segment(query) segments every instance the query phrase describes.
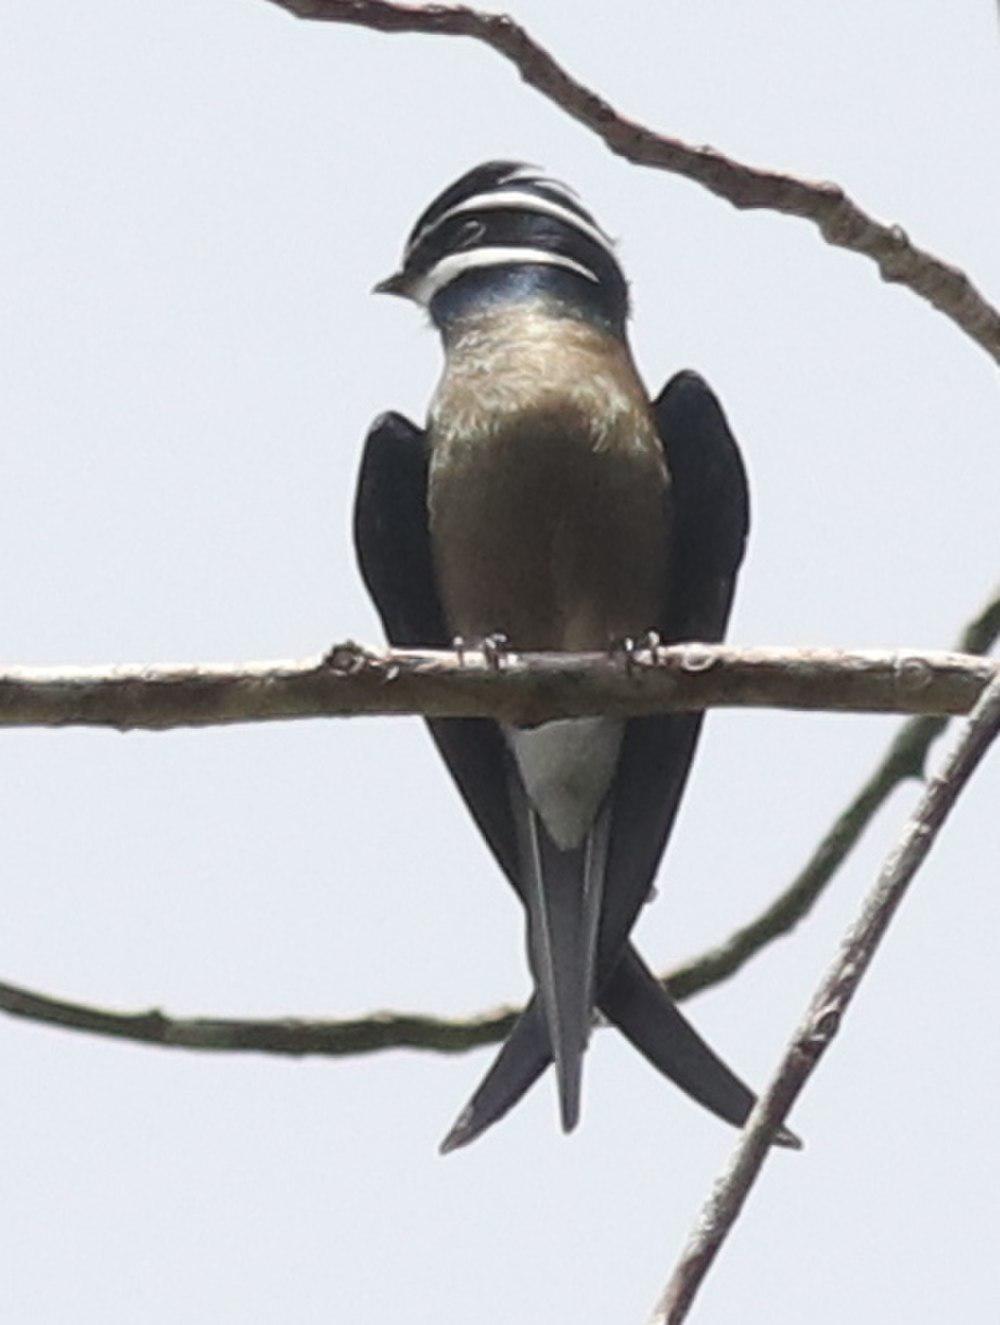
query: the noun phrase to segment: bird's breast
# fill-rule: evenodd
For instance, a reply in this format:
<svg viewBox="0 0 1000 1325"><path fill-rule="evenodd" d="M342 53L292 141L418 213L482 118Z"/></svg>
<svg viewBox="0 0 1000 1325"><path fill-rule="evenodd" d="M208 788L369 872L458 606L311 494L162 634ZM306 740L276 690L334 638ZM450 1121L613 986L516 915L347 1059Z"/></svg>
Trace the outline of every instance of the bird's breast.
<svg viewBox="0 0 1000 1325"><path fill-rule="evenodd" d="M509 313L498 326L485 323L449 350L447 366L431 410L429 502L432 546L439 589L449 630L472 640L494 633L506 634L513 648L575 650L604 648L610 640L654 627L660 618L668 581L668 474L647 400L623 342L596 327L566 319L526 319L512 327Z"/></svg>

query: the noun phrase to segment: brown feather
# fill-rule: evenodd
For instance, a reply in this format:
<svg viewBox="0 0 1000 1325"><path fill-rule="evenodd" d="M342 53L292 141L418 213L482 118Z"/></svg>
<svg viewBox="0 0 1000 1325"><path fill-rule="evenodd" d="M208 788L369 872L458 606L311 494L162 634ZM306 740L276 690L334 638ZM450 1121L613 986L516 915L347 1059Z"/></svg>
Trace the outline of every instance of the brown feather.
<svg viewBox="0 0 1000 1325"><path fill-rule="evenodd" d="M449 347L447 367L431 409L428 432L431 450L429 497L433 554L448 627L471 640L500 631L515 648L568 650L604 648L611 639L641 633L659 619L667 586L667 470L648 401L624 343L588 321L567 317L541 302L514 310L507 308L471 318Z"/></svg>

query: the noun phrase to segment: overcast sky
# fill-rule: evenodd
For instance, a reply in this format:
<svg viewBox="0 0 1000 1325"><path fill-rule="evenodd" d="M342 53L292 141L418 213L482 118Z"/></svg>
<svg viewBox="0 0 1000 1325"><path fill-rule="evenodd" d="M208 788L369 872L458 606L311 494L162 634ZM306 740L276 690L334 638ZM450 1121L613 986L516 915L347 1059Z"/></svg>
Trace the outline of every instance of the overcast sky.
<svg viewBox="0 0 1000 1325"><path fill-rule="evenodd" d="M264 0L90 0L70 5L5 0L0 60L0 419L0 657L12 663L239 659L309 655L344 637L378 638L349 547L349 515L362 439L374 414L393 406L421 419L439 367L439 346L414 309L368 292L394 265L416 212L459 171L494 155L528 158L573 184L620 245L635 298L634 349L652 392L681 365L700 369L721 395L750 467L755 522L730 636L741 643L947 646L994 586L1000 550L1000 409L996 365L931 308L794 219L739 212L690 183L626 165L522 84L501 59L474 44L297 23ZM123 1044L4 1019L0 1317L14 1325L450 1322L599 1325L643 1320L735 1135L663 1082L613 1033L598 1034L587 1062L583 1126L563 1138L548 1076L511 1117L468 1151L441 1160L435 1148L488 1063L488 1051L448 1059L410 1051L333 1061L194 1054ZM0 979L98 1004L190 1014L347 1015L385 1006L460 1015L525 994L519 913L415 720L360 719L154 735L40 731L2 734ZM770 1162L693 1315L700 1325L988 1320L998 1304L997 980L1000 757L979 773L914 887L838 1040L792 1118L808 1147ZM651 126L762 164L834 180L1000 297L1000 53L993 5L932 0L829 5L521 0L510 7L574 71ZM721 938L785 885L896 730L893 718L721 712L711 716L673 844L637 940L658 968ZM913 784L895 794L808 923L688 1008L702 1031L750 1082L761 1085L916 794Z"/></svg>

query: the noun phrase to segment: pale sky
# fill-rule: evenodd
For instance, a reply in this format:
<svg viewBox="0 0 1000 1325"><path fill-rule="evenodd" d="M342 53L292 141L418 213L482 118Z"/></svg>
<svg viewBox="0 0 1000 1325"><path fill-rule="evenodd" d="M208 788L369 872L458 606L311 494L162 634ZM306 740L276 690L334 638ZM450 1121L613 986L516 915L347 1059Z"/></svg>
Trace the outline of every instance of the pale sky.
<svg viewBox="0 0 1000 1325"><path fill-rule="evenodd" d="M441 362L436 339L413 308L368 293L394 266L417 211L459 171L495 155L531 159L573 185L620 245L635 296L634 347L652 392L680 366L698 367L720 394L749 465L755 521L730 636L744 643L946 647L992 589L999 559L1000 411L996 366L941 315L792 218L740 213L691 183L627 165L533 92L495 55L470 43L297 23L264 0L92 0L72 5L6 0L0 56L1 461L0 654L6 663L231 660L308 655L343 637L378 639L348 538L361 441L374 414L393 406L421 419ZM663 1081L612 1032L597 1035L586 1066L583 1125L570 1139L559 1133L551 1077L483 1141L444 1160L435 1151L493 1051L448 1058L406 1051L335 1061L186 1053L101 1040L0 1017L5 1086L0 1215L0 1318L15 1325L174 1325L178 1322L536 1325L643 1322L735 1134ZM526 993L519 912L415 719L356 719L151 735L34 731L1 734L3 902L0 978L66 998L185 1014L341 1016L383 1007L469 1014ZM698 1325L987 1321L1000 1298L995 951L1000 921L1000 756L993 755L963 799L905 905L843 1030L792 1117L807 1149L770 1162L691 1317ZM649 125L760 164L833 180L1000 297L1000 58L994 5L903 0L833 5L521 0L509 7L569 68ZM724 936L786 884L883 749L898 719L719 711L710 717L677 832L636 938L661 968ZM808 923L687 1009L714 1046L755 1086L761 1086L918 791L897 791Z"/></svg>

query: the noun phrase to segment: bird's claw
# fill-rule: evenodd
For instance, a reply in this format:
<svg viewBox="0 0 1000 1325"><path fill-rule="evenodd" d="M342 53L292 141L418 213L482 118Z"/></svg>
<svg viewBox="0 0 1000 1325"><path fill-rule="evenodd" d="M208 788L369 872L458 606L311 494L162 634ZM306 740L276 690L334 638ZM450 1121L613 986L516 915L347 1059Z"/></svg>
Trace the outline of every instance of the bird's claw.
<svg viewBox="0 0 1000 1325"><path fill-rule="evenodd" d="M643 642L645 647L649 654L650 664L655 667L658 666L660 661L659 652L662 645L662 638L659 632L655 630L648 630L645 634Z"/></svg>
<svg viewBox="0 0 1000 1325"><path fill-rule="evenodd" d="M633 675L638 659L638 648L635 638L630 636L613 638L609 643L608 653L612 661L620 657L624 665L625 672L629 676Z"/></svg>
<svg viewBox="0 0 1000 1325"><path fill-rule="evenodd" d="M487 664L494 673L498 673L502 670L507 658L509 650L509 641L507 636L502 633L496 632L483 638L480 645L482 654Z"/></svg>
<svg viewBox="0 0 1000 1325"><path fill-rule="evenodd" d="M466 645L464 637L460 635L455 635L452 639L452 648L456 654L459 666L464 668L466 661Z"/></svg>
<svg viewBox="0 0 1000 1325"><path fill-rule="evenodd" d="M659 665L659 651L662 646L662 639L658 631L648 630L638 639L632 636L616 637L609 642L609 656L612 660L621 656L627 674L631 676L640 664L655 666ZM641 658L643 653L648 654L648 659Z"/></svg>

